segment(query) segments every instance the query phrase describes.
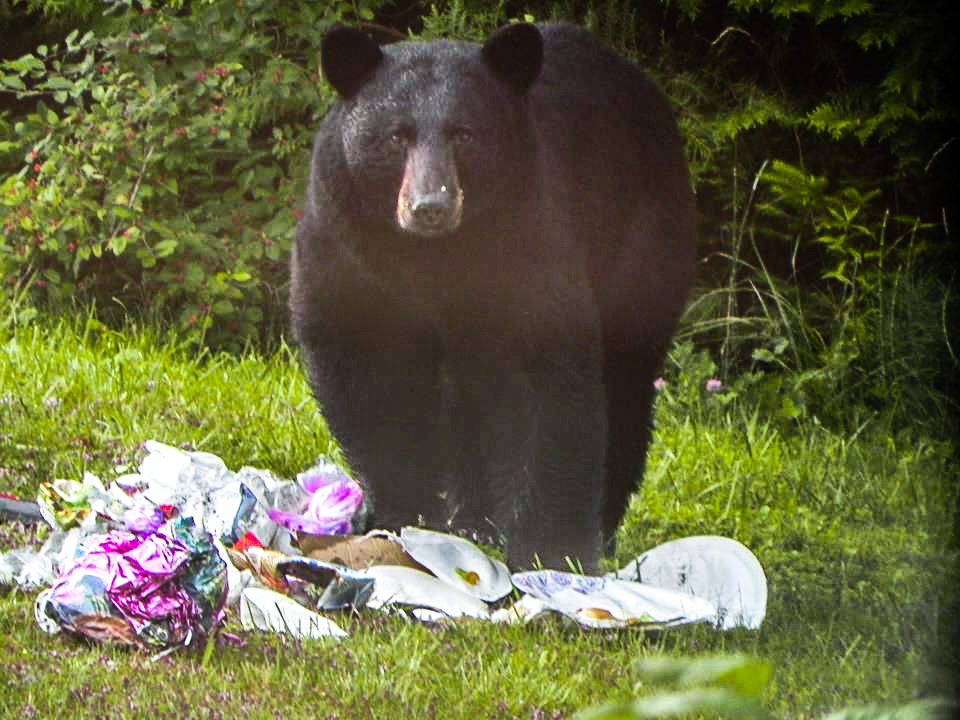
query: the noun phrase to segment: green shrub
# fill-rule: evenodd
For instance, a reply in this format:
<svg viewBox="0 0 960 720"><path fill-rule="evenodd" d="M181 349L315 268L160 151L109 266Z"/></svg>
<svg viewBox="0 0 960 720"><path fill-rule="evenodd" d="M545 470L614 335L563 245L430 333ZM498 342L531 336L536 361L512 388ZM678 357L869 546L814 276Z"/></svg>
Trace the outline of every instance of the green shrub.
<svg viewBox="0 0 960 720"><path fill-rule="evenodd" d="M33 111L15 121L0 146L0 163L9 171L0 183L0 266L8 294L29 287L31 302L61 309L68 298L96 302L106 319L113 309L171 320L190 335L215 347L235 347L252 338L274 337L284 315L285 260L296 226L313 126L327 106L314 55L322 32L336 21L372 17L373 0L342 4L212 1L154 10L126 0L116 0L108 9L122 14L109 35L71 33L64 42L0 64L0 88L36 102Z"/></svg>
<svg viewBox="0 0 960 720"><path fill-rule="evenodd" d="M783 162L774 162L757 173L752 194L731 231L729 250L718 255L727 265L727 281L698 296L688 313L681 336L713 348L720 359L718 376L735 387L749 386L766 414L782 418L813 417L833 427L854 431L866 424L879 421L889 433L922 423L938 437L951 438L957 409L949 385L958 365L947 321L957 296L937 266L945 261L944 244L937 239L941 230L909 217L893 217L879 206L877 191L862 191L851 185L832 190L827 180ZM761 249L779 245L790 259L787 269L772 270ZM806 278L796 258L803 253L815 256L815 276Z"/></svg>

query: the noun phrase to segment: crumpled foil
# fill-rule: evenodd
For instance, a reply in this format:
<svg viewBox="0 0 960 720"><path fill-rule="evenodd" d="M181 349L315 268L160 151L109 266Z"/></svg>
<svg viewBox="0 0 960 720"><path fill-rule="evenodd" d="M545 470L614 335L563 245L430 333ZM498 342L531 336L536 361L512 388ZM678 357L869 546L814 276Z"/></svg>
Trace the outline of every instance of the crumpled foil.
<svg viewBox="0 0 960 720"><path fill-rule="evenodd" d="M111 531L105 534L38 599L37 611L66 631L98 641L115 642L156 650L190 643L211 633L223 618L227 592L226 567L214 548L211 535L195 526L193 518L179 518L152 532ZM51 624L41 622L42 627L52 629Z"/></svg>

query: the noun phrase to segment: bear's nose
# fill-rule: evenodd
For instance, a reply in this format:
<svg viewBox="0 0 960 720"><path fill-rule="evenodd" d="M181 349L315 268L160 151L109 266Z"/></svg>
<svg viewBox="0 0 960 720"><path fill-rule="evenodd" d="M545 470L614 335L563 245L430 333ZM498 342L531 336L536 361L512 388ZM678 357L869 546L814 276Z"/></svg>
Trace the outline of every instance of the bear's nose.
<svg viewBox="0 0 960 720"><path fill-rule="evenodd" d="M400 201L398 205L398 219L401 227L408 232L424 236L437 236L452 232L458 228L461 220L463 200L463 193L458 187L443 183L438 190L415 193L408 187L404 188L409 192L401 192Z"/></svg>
<svg viewBox="0 0 960 720"><path fill-rule="evenodd" d="M429 193L417 199L411 204L411 212L417 224L425 228L431 228L438 229L446 225L452 214L453 210L450 194L445 192Z"/></svg>

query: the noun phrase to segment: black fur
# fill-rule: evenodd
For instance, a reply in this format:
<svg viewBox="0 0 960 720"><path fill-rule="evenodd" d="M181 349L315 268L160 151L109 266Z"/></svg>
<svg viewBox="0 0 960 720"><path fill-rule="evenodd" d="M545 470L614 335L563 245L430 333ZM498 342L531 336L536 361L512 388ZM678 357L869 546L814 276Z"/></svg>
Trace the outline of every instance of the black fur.
<svg viewBox="0 0 960 720"><path fill-rule="evenodd" d="M651 424L652 385L693 279L694 213L680 138L667 100L639 68L598 45L587 32L570 26L519 24L499 30L482 46L449 42L396 44L380 50L359 32L340 28L326 36L321 54L325 73L342 97L321 124L314 148L309 189L292 259L291 307L296 334L306 353L311 383L326 419L372 497L374 523L385 528L420 522L441 529L451 526L506 539L510 564L527 567L536 553L546 566L562 567L568 555L595 569L604 539L610 541L642 473Z"/></svg>

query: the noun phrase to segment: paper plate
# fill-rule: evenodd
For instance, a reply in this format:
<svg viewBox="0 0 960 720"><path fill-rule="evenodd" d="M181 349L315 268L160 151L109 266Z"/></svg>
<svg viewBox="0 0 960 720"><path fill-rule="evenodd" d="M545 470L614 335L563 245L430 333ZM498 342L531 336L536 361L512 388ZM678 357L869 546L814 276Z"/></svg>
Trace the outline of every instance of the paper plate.
<svg viewBox="0 0 960 720"><path fill-rule="evenodd" d="M371 567L364 571L360 571L364 576L374 578L375 582L372 595L367 602L368 606L376 609L388 605L395 604L418 608L427 608L439 611L450 618L469 617L484 619L489 618L489 609L483 601L433 576L408 567L383 565Z"/></svg>
<svg viewBox="0 0 960 720"><path fill-rule="evenodd" d="M262 631L289 634L298 638L307 638L344 637L348 634L332 621L310 610L289 597L267 589L247 587L240 595L240 617L242 626L246 629L254 629Z"/></svg>
<svg viewBox="0 0 960 720"><path fill-rule="evenodd" d="M754 555L742 544L729 538L718 536L695 536L676 540L658 546L637 557L623 568L609 576L683 592L708 600L718 608L717 626L724 629L741 626L752 629L758 628L764 619L767 599L767 583L762 567Z"/></svg>
<svg viewBox="0 0 960 720"><path fill-rule="evenodd" d="M413 559L449 585L473 596L489 602L498 600L510 592L512 588L509 571L503 563L487 555L470 541L451 535L415 527L401 528L400 541L404 549Z"/></svg>
<svg viewBox="0 0 960 720"><path fill-rule="evenodd" d="M713 622L717 615L717 608L705 599L673 590L611 577L592 577L551 570L514 573L511 580L517 588L545 604L549 609L562 614L587 627L600 628L612 628L633 626L655 628L702 622Z"/></svg>

